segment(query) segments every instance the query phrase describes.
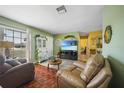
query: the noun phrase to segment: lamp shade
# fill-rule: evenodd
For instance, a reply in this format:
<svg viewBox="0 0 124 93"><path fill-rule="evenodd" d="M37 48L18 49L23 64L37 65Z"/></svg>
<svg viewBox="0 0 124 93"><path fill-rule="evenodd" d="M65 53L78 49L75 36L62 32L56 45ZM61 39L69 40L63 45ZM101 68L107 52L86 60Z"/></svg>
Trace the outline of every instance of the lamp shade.
<svg viewBox="0 0 124 93"><path fill-rule="evenodd" d="M12 42L4 41L0 41L0 48L10 48L14 47L14 43Z"/></svg>

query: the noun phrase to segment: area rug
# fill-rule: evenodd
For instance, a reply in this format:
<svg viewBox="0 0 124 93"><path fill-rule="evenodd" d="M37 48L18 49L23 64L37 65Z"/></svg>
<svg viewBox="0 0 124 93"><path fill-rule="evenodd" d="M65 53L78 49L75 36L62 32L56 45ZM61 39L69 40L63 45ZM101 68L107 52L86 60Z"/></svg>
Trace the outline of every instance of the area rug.
<svg viewBox="0 0 124 93"><path fill-rule="evenodd" d="M35 76L34 80L28 83L23 86L25 88L56 88L57 87L56 74L57 70L49 68L51 69L48 69L47 67L37 64L36 66L35 64Z"/></svg>

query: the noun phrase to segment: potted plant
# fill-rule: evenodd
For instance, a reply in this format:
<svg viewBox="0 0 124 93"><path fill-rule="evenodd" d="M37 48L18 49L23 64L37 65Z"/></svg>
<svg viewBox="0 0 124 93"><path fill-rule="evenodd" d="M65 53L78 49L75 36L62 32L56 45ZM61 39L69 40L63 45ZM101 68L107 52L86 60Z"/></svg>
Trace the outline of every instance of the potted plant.
<svg viewBox="0 0 124 93"><path fill-rule="evenodd" d="M39 50L37 48L35 51L35 56L36 64L40 63L39 62L39 58L38 55L39 51L38 53Z"/></svg>

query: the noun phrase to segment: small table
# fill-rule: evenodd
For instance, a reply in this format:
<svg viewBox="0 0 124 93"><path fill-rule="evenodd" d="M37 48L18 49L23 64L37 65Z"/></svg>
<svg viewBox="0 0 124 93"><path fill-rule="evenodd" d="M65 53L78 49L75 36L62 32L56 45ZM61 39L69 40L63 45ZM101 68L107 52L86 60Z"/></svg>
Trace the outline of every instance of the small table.
<svg viewBox="0 0 124 93"><path fill-rule="evenodd" d="M62 62L62 60L58 60L54 61L49 60L48 63L48 68L49 70L49 65L58 65L58 69L59 71L59 66Z"/></svg>

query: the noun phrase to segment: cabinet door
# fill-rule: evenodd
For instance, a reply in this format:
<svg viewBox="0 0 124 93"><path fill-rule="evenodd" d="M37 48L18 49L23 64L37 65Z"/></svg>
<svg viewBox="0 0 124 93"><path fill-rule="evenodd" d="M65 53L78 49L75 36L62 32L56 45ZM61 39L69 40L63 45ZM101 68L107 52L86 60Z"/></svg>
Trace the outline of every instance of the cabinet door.
<svg viewBox="0 0 124 93"><path fill-rule="evenodd" d="M48 53L48 57L54 56L53 55L53 37L49 37L51 36L47 37L48 39L47 45Z"/></svg>

